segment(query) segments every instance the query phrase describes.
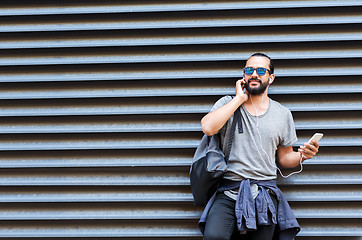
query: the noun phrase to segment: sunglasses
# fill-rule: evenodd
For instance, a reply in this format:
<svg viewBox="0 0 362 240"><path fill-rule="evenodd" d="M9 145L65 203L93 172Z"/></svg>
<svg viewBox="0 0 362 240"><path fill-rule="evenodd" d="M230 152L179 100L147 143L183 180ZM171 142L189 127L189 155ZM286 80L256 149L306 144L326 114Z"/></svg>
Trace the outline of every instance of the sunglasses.
<svg viewBox="0 0 362 240"><path fill-rule="evenodd" d="M260 76L261 76L265 75L268 70L269 74L271 74L271 71L268 69L261 67L255 68L251 67L247 67L243 69L244 74L248 75L252 75L256 69L256 73Z"/></svg>

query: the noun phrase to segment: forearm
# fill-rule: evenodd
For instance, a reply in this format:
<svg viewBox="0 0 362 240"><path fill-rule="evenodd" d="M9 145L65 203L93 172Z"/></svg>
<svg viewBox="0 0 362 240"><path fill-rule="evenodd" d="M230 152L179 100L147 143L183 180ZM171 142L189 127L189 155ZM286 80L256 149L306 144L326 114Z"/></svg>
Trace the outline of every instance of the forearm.
<svg viewBox="0 0 362 240"><path fill-rule="evenodd" d="M293 151L293 150L292 146L284 148L283 147L279 147L277 151L278 159L280 165L284 168L293 168L299 165L302 160L302 162L305 160L313 158L318 152L319 146L318 142L314 140L312 144L306 143L298 149L298 152Z"/></svg>
<svg viewBox="0 0 362 240"><path fill-rule="evenodd" d="M302 155L300 152L291 151L285 154L281 157L279 157L279 164L280 164L282 168L293 168L301 164L300 163L300 162ZM303 156L302 161L304 161L305 160Z"/></svg>
<svg viewBox="0 0 362 240"><path fill-rule="evenodd" d="M206 135L210 136L216 134L225 124L228 120L233 114L240 106L243 102L242 98L236 96L228 103L222 107L214 111L209 113L202 118L201 123L202 130Z"/></svg>

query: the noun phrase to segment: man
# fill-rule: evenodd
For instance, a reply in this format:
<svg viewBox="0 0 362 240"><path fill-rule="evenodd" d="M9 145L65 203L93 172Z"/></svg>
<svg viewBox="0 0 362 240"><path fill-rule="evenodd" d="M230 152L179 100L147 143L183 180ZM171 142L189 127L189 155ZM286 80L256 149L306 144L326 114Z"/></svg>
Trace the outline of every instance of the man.
<svg viewBox="0 0 362 240"><path fill-rule="evenodd" d="M235 111L241 111L241 115L243 127L243 134L236 131L228 163L228 169L224 176L225 181L211 200L205 210L200 223L205 240L240 239L260 240L277 239L293 239L300 229L296 220L282 194L275 184L275 180L277 176L276 156L281 167L286 168L292 168L298 166L302 161L313 158L318 151L319 146L317 141L313 141L313 145L306 143L298 149L298 153L291 148L297 140L293 119L290 111L277 102L268 97L268 89L275 79L273 63L269 56L262 53L254 53L246 62L242 79L236 82L235 97L226 96L217 101L211 111L201 121L203 132L209 136L220 133L221 147L225 154L232 119ZM262 207L264 213L260 213Z"/></svg>

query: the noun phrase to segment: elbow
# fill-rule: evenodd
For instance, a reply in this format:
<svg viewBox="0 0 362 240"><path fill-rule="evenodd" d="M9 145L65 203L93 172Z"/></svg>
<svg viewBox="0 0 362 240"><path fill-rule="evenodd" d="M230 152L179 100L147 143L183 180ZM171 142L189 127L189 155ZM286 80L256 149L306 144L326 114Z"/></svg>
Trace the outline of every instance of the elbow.
<svg viewBox="0 0 362 240"><path fill-rule="evenodd" d="M211 136L215 134L209 129L207 128L203 128L202 126L202 130L207 136Z"/></svg>
<svg viewBox="0 0 362 240"><path fill-rule="evenodd" d="M215 134L217 132L213 131L213 130L210 126L202 121L201 122L201 127L202 131L208 136L211 136Z"/></svg>

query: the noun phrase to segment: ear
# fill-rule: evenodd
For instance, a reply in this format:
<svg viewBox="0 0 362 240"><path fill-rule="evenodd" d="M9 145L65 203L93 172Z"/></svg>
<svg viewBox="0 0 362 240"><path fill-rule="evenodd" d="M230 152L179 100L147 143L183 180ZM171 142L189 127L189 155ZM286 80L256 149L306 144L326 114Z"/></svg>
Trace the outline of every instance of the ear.
<svg viewBox="0 0 362 240"><path fill-rule="evenodd" d="M272 84L275 78L275 75L273 74L272 73L269 77L269 84Z"/></svg>

